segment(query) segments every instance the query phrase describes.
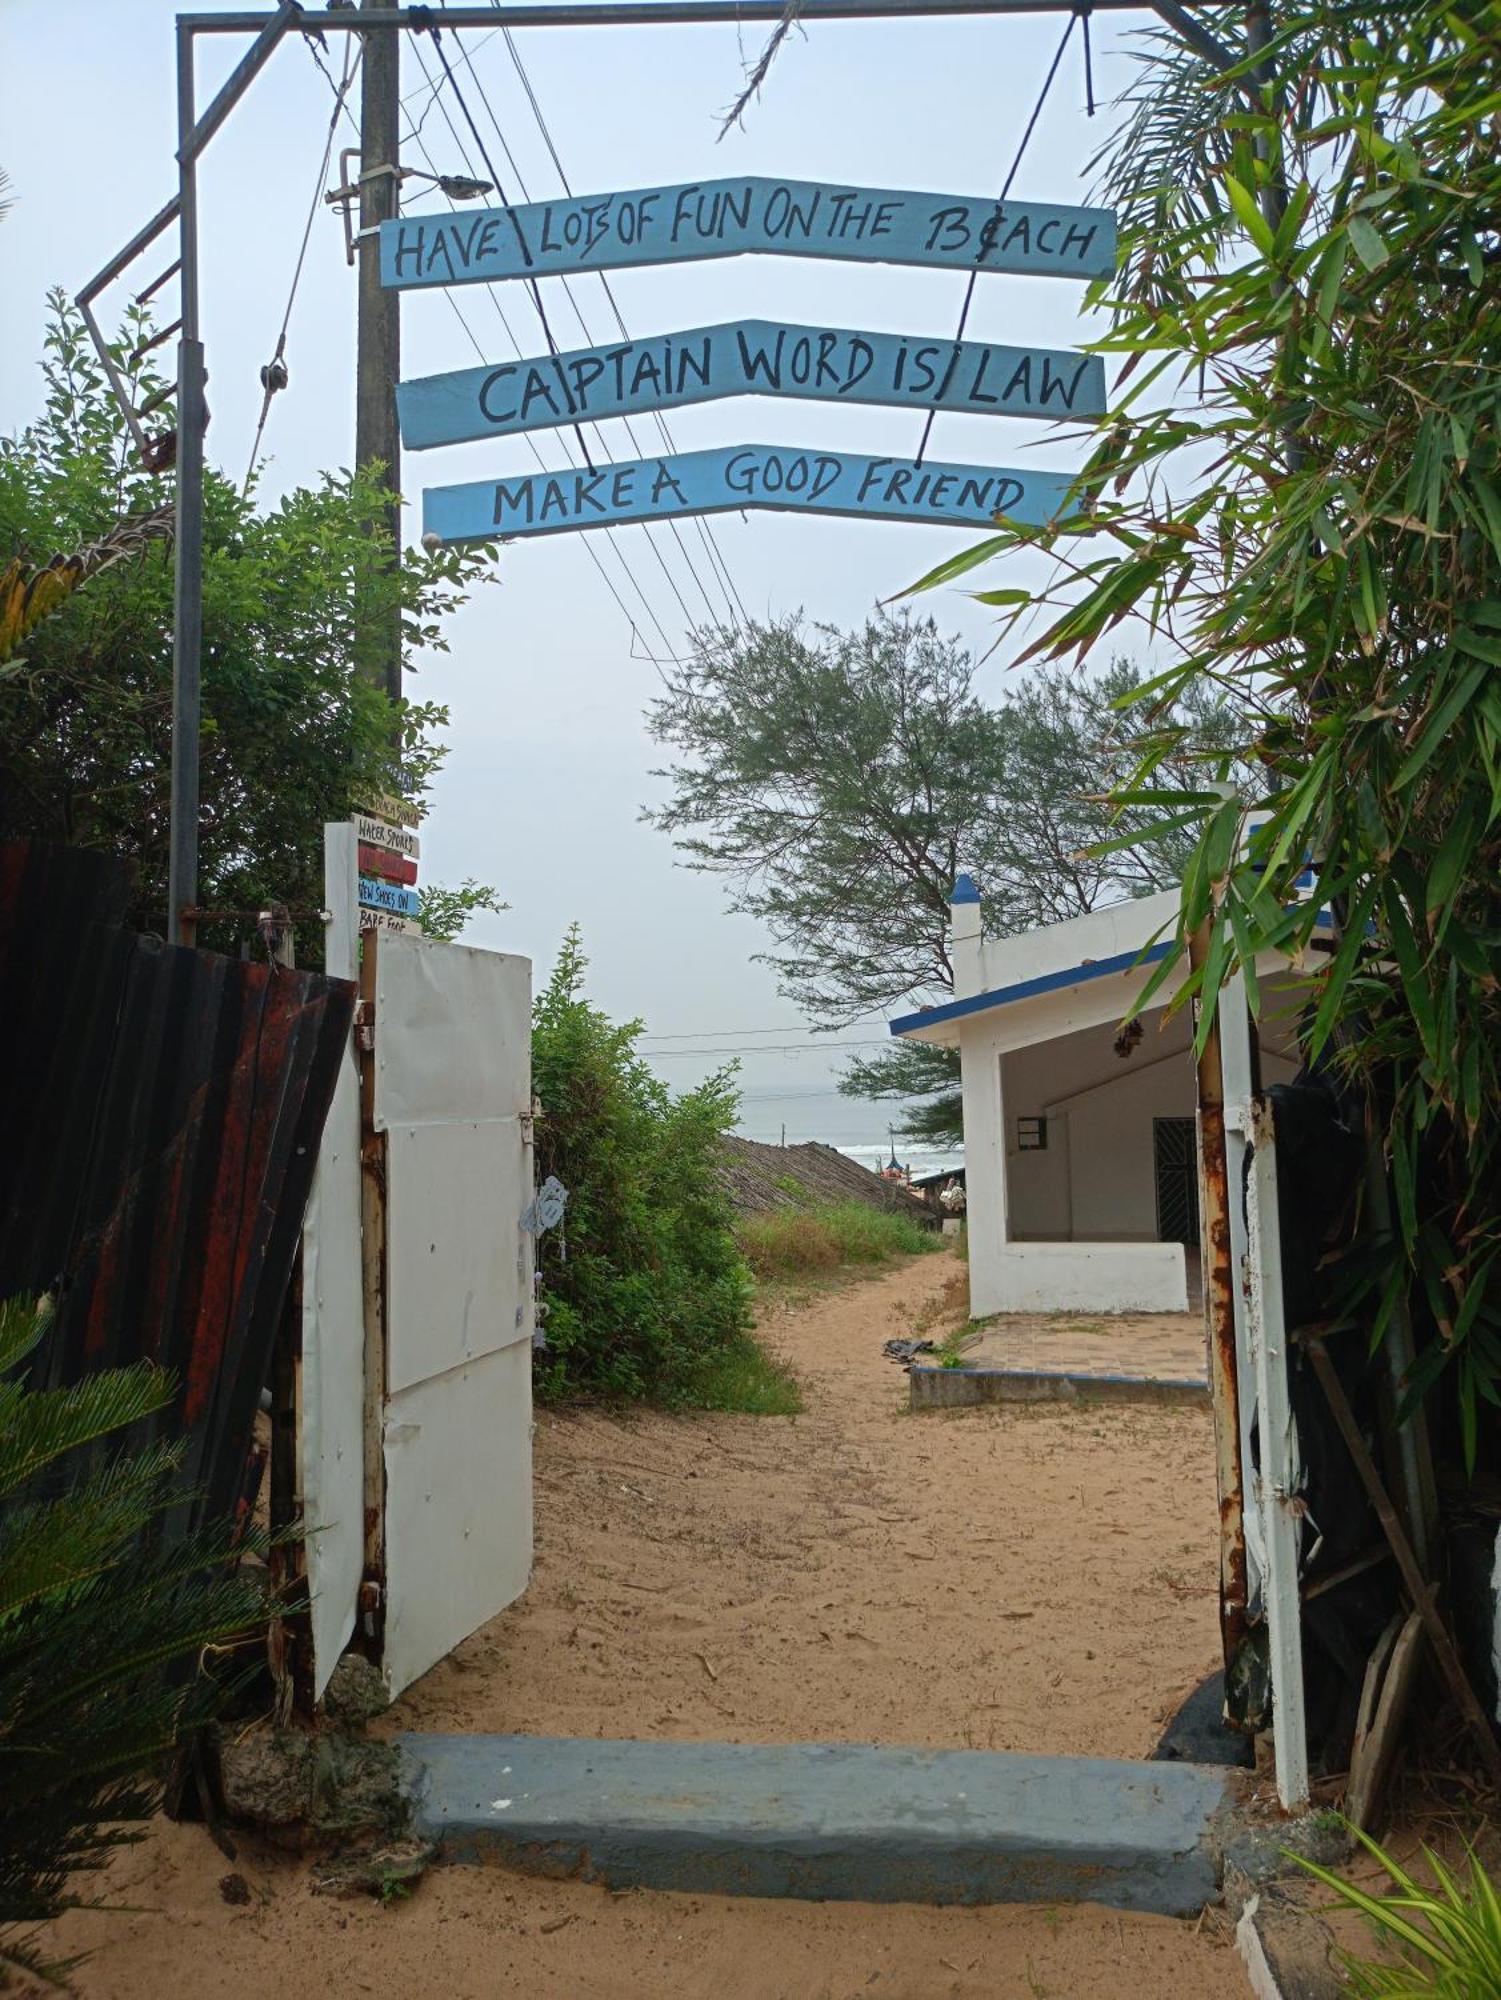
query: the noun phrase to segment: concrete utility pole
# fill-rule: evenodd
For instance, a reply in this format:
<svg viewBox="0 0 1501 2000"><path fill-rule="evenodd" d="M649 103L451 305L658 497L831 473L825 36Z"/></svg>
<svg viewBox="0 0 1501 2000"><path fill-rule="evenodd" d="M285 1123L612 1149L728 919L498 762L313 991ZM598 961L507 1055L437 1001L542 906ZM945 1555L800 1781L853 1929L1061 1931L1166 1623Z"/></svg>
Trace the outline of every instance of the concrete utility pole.
<svg viewBox="0 0 1501 2000"><path fill-rule="evenodd" d="M401 474L395 391L400 372L400 293L381 287L377 224L396 215L399 201L400 35L389 31L364 33L361 87L361 184L358 276L356 465L362 468L379 461L393 496L399 492ZM393 605L375 615L356 608L356 657L360 672L395 700L402 696L401 625L399 608ZM401 549L400 505L394 497L377 530L387 541L386 561L399 564ZM362 0L362 12L381 11L378 0Z"/></svg>

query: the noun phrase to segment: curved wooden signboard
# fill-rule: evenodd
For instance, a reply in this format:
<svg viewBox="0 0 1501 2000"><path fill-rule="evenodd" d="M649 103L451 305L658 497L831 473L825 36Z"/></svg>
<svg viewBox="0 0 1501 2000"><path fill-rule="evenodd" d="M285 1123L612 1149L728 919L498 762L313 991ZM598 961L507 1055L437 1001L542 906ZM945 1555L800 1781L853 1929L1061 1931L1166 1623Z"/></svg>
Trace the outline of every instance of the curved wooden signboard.
<svg viewBox="0 0 1501 2000"><path fill-rule="evenodd" d="M1093 417L1106 409L1103 361L1077 353L815 327L756 320L413 379L397 387L402 442L413 450L654 411L744 394L1041 418Z"/></svg>
<svg viewBox="0 0 1501 2000"><path fill-rule="evenodd" d="M1038 527L1064 513L1071 479L1061 474L871 457L850 453L752 445L677 454L609 465L596 472L579 470L430 488L423 492L424 538L447 544L560 533L677 516L759 508L985 527L1007 520Z"/></svg>
<svg viewBox="0 0 1501 2000"><path fill-rule="evenodd" d="M551 276L751 254L766 254L1086 279L1112 274L1116 259L1115 217L1110 210L1017 202L926 192L879 190L753 176L478 210L410 215L380 223L380 278L385 287L402 289Z"/></svg>

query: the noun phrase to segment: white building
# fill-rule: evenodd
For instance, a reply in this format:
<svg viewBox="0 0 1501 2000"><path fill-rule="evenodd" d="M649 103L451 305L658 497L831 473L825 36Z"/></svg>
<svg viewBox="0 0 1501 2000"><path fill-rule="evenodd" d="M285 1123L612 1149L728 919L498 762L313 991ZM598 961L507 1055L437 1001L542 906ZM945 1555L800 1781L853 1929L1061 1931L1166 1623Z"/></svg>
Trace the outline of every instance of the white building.
<svg viewBox="0 0 1501 2000"><path fill-rule="evenodd" d="M1164 1011L1184 973L1176 970L1134 1027L1121 1034L1122 1019L1162 955L1180 907L1177 887L1011 938L983 941L980 894L970 877L961 876L950 899L954 999L891 1022L891 1034L961 1051L971 1313L976 1318L1001 1311L1186 1311L1197 1299L1198 1189L1195 1074L1188 1007L1167 1019ZM1306 991L1284 960L1258 965L1262 991L1260 1038L1264 1085L1292 1078L1291 1028Z"/></svg>

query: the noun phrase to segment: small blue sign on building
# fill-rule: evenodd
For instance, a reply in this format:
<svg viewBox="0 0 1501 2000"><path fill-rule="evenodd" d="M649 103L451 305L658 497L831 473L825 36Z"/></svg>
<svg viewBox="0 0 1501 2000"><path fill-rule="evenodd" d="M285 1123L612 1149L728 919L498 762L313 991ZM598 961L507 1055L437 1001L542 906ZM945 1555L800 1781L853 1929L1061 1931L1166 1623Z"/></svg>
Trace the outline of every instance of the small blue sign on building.
<svg viewBox="0 0 1501 2000"><path fill-rule="evenodd" d="M420 899L416 890L374 877L361 875L358 879L358 899L361 906L413 918L418 916L420 909Z"/></svg>
<svg viewBox="0 0 1501 2000"><path fill-rule="evenodd" d="M1079 353L754 320L451 372L401 383L396 392L404 445L416 449L655 411L743 394L1040 418L1095 417L1107 407L1103 360Z"/></svg>
<svg viewBox="0 0 1501 2000"><path fill-rule="evenodd" d="M1084 279L1112 274L1116 259L1115 218L1110 210L925 192L880 190L749 176L484 209L403 216L380 224L380 266L383 286L404 289L550 276L752 254L766 254Z"/></svg>
<svg viewBox="0 0 1501 2000"><path fill-rule="evenodd" d="M618 463L594 472L582 469L425 489L423 497L423 533L447 544L539 535L755 507L992 528L1005 520L1040 527L1066 512L1072 479L1066 474L929 461L924 463L849 453L748 445Z"/></svg>

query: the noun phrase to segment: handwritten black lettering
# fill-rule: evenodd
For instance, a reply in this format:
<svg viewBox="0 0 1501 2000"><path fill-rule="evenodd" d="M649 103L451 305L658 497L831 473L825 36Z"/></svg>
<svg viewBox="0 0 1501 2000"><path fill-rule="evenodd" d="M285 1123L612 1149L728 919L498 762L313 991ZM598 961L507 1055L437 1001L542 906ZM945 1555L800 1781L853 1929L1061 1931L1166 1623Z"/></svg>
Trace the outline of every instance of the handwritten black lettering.
<svg viewBox="0 0 1501 2000"><path fill-rule="evenodd" d="M928 251L939 250L945 253L955 253L965 248L971 240L968 206L949 206L934 211L930 218L930 228L924 246Z"/></svg>
<svg viewBox="0 0 1501 2000"><path fill-rule="evenodd" d="M492 399L502 383L516 373L514 365L507 364L492 370L484 379L480 386L477 399L481 413L490 423L504 423L514 421L518 412L514 404L508 409L500 410L492 407Z"/></svg>
<svg viewBox="0 0 1501 2000"><path fill-rule="evenodd" d="M662 494L670 489L673 498L679 506L687 508L687 498L682 487L671 471L666 461L658 458L651 493L651 504L655 507L658 503Z"/></svg>
<svg viewBox="0 0 1501 2000"><path fill-rule="evenodd" d="M495 486L493 519L496 526L504 526L508 514L521 514L528 524L533 520L534 484L530 479L521 479L513 489L504 482L497 482Z"/></svg>
<svg viewBox="0 0 1501 2000"><path fill-rule="evenodd" d="M1061 370L1054 374L1051 360L1044 356L1039 401L1044 405L1058 399L1067 409L1072 410L1082 380L1089 367L1088 357L1077 361L1070 375Z"/></svg>

